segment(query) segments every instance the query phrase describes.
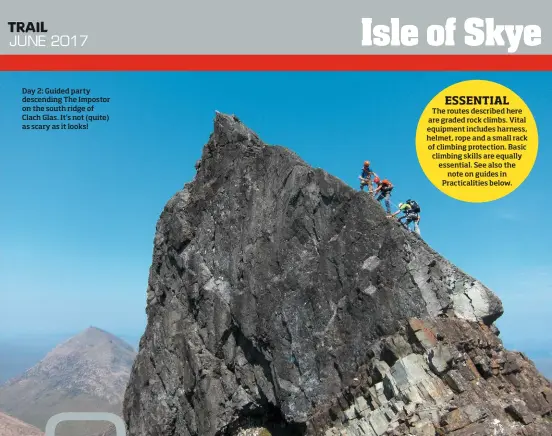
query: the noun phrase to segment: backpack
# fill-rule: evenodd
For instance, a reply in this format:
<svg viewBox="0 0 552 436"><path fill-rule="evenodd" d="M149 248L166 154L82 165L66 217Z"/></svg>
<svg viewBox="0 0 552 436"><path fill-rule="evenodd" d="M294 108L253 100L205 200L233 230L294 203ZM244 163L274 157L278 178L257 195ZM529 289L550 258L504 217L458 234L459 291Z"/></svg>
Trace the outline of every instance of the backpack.
<svg viewBox="0 0 552 436"><path fill-rule="evenodd" d="M385 186L386 186L387 189L392 189L393 187L392 183L389 180L385 179L380 183Z"/></svg>
<svg viewBox="0 0 552 436"><path fill-rule="evenodd" d="M413 212L418 213L422 212L421 211L421 209L417 202L414 200L410 200L410 199L405 202L410 205Z"/></svg>

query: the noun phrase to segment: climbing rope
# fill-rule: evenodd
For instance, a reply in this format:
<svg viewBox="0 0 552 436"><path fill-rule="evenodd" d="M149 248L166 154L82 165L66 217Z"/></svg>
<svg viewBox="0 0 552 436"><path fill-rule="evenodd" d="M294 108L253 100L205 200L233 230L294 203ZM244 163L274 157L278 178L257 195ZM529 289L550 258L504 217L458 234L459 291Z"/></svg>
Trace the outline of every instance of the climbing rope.
<svg viewBox="0 0 552 436"><path fill-rule="evenodd" d="M421 234L419 228L419 226L417 232L412 230L407 226L403 223L399 221L399 223L403 225L407 230L413 233L417 233L421 238ZM394 208L399 209L399 206L389 199L389 204L393 206ZM379 194L376 195L376 194L368 192L371 194L372 198L376 200L377 202L377 197ZM397 186L395 185L392 187L394 188ZM383 200L385 200L384 197Z"/></svg>
<svg viewBox="0 0 552 436"><path fill-rule="evenodd" d="M394 208L398 210L399 208L399 206L389 199L389 204L393 206ZM372 196L372 198L377 200L377 196L380 194L378 193L377 195L373 193L371 192L368 193ZM370 179L368 180L371 185L372 181L372 180ZM360 180L367 181L367 179L360 178L362 179ZM393 188L397 187L395 186L397 185L393 185ZM406 228L410 230L408 227ZM386 200L384 199L383 199L384 201ZM403 225L404 227L404 224Z"/></svg>

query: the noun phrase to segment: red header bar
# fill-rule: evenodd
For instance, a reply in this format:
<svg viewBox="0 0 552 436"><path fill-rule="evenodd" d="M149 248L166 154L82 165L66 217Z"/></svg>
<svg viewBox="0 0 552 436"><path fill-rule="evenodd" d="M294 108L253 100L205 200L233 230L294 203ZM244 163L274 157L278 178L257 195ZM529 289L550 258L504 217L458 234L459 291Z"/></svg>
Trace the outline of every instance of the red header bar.
<svg viewBox="0 0 552 436"><path fill-rule="evenodd" d="M59 55L55 54L33 55L24 55L0 55L0 71L552 71L552 55L363 55Z"/></svg>

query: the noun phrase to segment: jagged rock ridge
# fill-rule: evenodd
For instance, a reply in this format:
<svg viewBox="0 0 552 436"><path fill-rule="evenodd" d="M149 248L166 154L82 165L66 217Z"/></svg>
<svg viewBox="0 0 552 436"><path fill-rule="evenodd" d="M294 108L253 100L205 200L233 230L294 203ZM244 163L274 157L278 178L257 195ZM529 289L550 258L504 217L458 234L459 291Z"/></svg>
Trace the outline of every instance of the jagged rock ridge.
<svg viewBox="0 0 552 436"><path fill-rule="evenodd" d="M218 436L235 434L261 422L275 434L411 434L486 434L550 434L551 424L543 416L551 412L552 392L550 385L523 356L504 350L493 323L503 312L502 303L492 291L448 262L417 237L387 218L379 205L366 193L357 191L320 169L313 169L287 148L268 145L235 117L217 113L213 132L203 150L195 178L168 202L157 224L147 296L148 323L125 397L124 412L131 436Z"/></svg>

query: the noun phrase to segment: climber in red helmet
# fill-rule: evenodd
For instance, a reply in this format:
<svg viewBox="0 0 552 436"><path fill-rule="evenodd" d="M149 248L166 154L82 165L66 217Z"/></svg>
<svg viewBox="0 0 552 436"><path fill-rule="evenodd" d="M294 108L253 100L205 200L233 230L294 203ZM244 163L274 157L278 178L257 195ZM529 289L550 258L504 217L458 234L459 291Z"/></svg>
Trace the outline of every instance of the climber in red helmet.
<svg viewBox="0 0 552 436"><path fill-rule="evenodd" d="M385 200L385 204L386 210L389 215L391 214L390 201L390 196L393 189L393 185L390 181L386 179L382 180L377 176L374 178L374 182L377 186L374 192L374 196L379 203L383 199Z"/></svg>
<svg viewBox="0 0 552 436"><path fill-rule="evenodd" d="M372 193L373 191L372 176L376 174L371 170L370 165L370 161L365 161L363 167L359 176L360 182L360 190L364 191L364 186L368 186L369 192Z"/></svg>

